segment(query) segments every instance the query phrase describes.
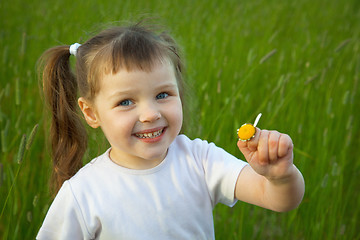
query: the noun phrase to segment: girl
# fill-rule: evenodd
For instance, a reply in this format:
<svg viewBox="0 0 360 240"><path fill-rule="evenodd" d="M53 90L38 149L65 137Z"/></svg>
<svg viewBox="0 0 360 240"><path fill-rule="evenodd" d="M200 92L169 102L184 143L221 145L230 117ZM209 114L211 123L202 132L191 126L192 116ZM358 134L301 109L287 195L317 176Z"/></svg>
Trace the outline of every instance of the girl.
<svg viewBox="0 0 360 240"><path fill-rule="evenodd" d="M50 49L43 56L43 80L45 95L52 112L51 136L53 165L53 185L57 193L36 239L214 239L214 232L212 210L218 202L232 206L239 200L258 205L276 211L287 211L298 206L304 193L304 182L301 174L293 164L293 144L289 136L278 132L257 129L255 137L247 142L238 141L238 145L249 164L241 161L212 144L198 139L192 140L179 133L182 127L183 67L178 48L173 39L166 32L158 33L140 24L127 27L115 27L102 32L81 45L61 46ZM87 147L85 131L77 114L78 105L86 121L93 128L101 128L111 146L106 152L82 167L82 158ZM72 73L69 62L70 54L76 55L76 75ZM77 99L78 90L81 97Z"/></svg>

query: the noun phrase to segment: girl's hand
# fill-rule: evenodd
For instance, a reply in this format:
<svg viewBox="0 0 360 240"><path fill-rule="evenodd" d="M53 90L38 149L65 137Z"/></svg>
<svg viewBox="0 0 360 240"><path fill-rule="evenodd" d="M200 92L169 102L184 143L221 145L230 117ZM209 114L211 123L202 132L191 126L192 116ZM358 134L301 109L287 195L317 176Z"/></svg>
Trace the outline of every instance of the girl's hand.
<svg viewBox="0 0 360 240"><path fill-rule="evenodd" d="M258 128L256 128L256 133L254 138L249 141L244 142L242 141L238 141L237 145L249 164L258 174L262 175L271 181L283 180L290 176L291 174L293 163L293 143L291 139L288 135L280 133L276 131L261 130Z"/></svg>

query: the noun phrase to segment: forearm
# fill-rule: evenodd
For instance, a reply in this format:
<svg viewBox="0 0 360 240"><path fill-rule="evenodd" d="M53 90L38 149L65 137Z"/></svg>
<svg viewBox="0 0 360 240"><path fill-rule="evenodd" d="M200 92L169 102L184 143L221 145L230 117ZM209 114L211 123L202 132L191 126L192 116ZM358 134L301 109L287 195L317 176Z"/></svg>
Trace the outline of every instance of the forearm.
<svg viewBox="0 0 360 240"><path fill-rule="evenodd" d="M303 197L305 189L305 186L303 177L299 170L293 165L287 176L280 179L268 179L264 178L264 201L269 209L280 212L283 212L291 210L297 207L300 203Z"/></svg>

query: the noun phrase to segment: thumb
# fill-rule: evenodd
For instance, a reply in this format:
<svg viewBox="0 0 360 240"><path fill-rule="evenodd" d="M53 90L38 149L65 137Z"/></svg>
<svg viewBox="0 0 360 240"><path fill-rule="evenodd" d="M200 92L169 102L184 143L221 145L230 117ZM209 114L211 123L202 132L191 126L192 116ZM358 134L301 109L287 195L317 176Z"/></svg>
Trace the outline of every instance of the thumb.
<svg viewBox="0 0 360 240"><path fill-rule="evenodd" d="M249 155L253 152L248 148L247 142L246 142L239 140L237 143L237 145L239 149L242 153L246 159L247 160Z"/></svg>
<svg viewBox="0 0 360 240"><path fill-rule="evenodd" d="M256 129L255 136L251 139L247 141L243 141L239 140L237 143L237 145L239 149L243 154L246 159L251 154L252 154L257 151L258 143L261 130L260 129L256 127Z"/></svg>

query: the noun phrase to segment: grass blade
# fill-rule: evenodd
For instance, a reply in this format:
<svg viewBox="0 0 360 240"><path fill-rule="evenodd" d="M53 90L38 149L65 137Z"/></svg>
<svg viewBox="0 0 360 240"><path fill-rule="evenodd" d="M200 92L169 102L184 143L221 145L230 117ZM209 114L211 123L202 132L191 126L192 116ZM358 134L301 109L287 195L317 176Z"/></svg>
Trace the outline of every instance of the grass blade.
<svg viewBox="0 0 360 240"><path fill-rule="evenodd" d="M351 40L352 39L347 39L343 41L336 47L335 52L338 52L344 48Z"/></svg>
<svg viewBox="0 0 360 240"><path fill-rule="evenodd" d="M0 188L2 186L3 182L3 176L4 178L3 169L3 165L4 164L0 163Z"/></svg>
<svg viewBox="0 0 360 240"><path fill-rule="evenodd" d="M39 124L36 124L32 130L26 144L26 150L29 150L32 144L38 129Z"/></svg>
<svg viewBox="0 0 360 240"><path fill-rule="evenodd" d="M26 143L26 135L25 133L22 137L19 149L18 154L16 159L18 164L22 164L20 163L22 162L25 151Z"/></svg>
<svg viewBox="0 0 360 240"><path fill-rule="evenodd" d="M277 49L274 49L271 51L262 58L259 63L261 64L265 62L277 52Z"/></svg>
<svg viewBox="0 0 360 240"><path fill-rule="evenodd" d="M0 220L2 217L4 212L8 201L13 188L15 184L22 165L21 165L23 157L25 152L26 139L26 135L25 133L22 137L18 153L17 158L16 157L18 164L19 162L19 166L15 176L12 184L7 195L6 199L4 204L0 215Z"/></svg>

